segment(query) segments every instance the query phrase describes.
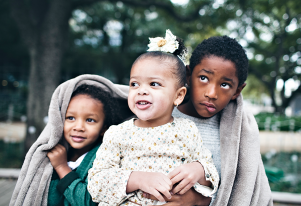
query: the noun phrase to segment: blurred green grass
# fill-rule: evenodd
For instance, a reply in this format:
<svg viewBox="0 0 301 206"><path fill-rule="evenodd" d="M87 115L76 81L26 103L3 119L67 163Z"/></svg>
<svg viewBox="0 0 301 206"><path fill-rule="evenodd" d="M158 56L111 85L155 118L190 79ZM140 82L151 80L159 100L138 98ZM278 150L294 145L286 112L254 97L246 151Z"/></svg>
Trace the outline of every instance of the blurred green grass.
<svg viewBox="0 0 301 206"><path fill-rule="evenodd" d="M299 131L300 133L301 129L301 116L288 117L284 115L279 115L272 113L260 113L254 116L257 122L260 131L261 130L280 131L295 131L293 132Z"/></svg>
<svg viewBox="0 0 301 206"><path fill-rule="evenodd" d="M280 152L278 153L270 153L262 154L262 159L265 166L267 176L268 176L270 186L272 191L286 192L295 193L301 193L301 152Z"/></svg>

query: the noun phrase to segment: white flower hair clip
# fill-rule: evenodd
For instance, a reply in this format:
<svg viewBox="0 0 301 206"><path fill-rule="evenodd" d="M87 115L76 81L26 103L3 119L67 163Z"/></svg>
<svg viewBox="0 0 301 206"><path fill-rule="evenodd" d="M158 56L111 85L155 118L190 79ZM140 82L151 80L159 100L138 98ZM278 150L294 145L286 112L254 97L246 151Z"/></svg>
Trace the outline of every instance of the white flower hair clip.
<svg viewBox="0 0 301 206"><path fill-rule="evenodd" d="M153 38L149 38L150 42L148 45L149 49L146 51L160 51L169 53L173 53L174 51L178 49L179 45L178 41L176 40L176 36L173 35L169 29L167 29L165 38L159 37Z"/></svg>

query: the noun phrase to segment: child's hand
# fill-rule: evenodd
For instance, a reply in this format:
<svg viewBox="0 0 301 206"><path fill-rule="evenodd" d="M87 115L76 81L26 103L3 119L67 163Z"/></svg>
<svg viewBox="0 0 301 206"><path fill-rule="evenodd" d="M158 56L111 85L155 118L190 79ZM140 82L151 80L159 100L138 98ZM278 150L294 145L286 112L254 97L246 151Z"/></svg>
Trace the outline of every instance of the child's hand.
<svg viewBox="0 0 301 206"><path fill-rule="evenodd" d="M48 158L50 159L51 163L54 168L55 169L60 166L68 164L67 163L67 153L65 147L59 144L56 145L56 146L47 153Z"/></svg>
<svg viewBox="0 0 301 206"><path fill-rule="evenodd" d="M137 185L138 189L139 189L154 196L160 201L164 202L165 201L162 195L162 194L167 197L166 198L170 199L171 195L169 191L172 189L172 182L165 174L157 172L143 172L135 171L134 173L133 171L128 182L128 186L129 188L129 184L133 184Z"/></svg>
<svg viewBox="0 0 301 206"><path fill-rule="evenodd" d="M176 183L180 182L178 185L173 188L172 193L174 194L178 194L182 195L186 192L197 182L203 178L204 178L204 169L202 165L198 162L192 162L194 163L189 163L182 165L178 167L170 173L169 172L168 176L172 182L173 186Z"/></svg>
<svg viewBox="0 0 301 206"><path fill-rule="evenodd" d="M49 158L52 165L54 169L55 169L61 179L63 177L70 172L71 172L71 170L68 165L67 162L67 155L66 148L63 146L59 144L47 153L48 158Z"/></svg>

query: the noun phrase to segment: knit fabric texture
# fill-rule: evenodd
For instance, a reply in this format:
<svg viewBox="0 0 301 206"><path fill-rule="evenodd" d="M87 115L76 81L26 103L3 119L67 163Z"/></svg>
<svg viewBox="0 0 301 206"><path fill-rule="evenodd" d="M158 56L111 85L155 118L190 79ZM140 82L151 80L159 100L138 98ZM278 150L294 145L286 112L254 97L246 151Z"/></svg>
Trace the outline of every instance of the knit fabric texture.
<svg viewBox="0 0 301 206"><path fill-rule="evenodd" d="M220 120L220 113L219 113L214 116L210 118L198 118L187 115L181 112L176 108L175 108L172 113L173 117L184 118L189 119L194 122L198 129L202 137L204 146L212 153L213 161L217 170L219 174L219 177L221 177L221 167L220 146L220 136L219 132ZM218 191L212 196L211 205L210 203L211 206L218 192Z"/></svg>

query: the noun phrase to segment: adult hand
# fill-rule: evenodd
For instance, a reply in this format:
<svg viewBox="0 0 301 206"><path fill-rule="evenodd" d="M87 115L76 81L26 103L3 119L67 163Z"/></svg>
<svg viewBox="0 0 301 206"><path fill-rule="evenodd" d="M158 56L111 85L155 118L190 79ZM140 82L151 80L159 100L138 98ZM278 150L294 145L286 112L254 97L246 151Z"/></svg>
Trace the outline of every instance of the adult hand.
<svg viewBox="0 0 301 206"><path fill-rule="evenodd" d="M169 172L168 176L172 182L173 185L179 182L179 184L174 187L171 193L183 195L186 192L197 182L198 182L203 185L210 186L210 182L205 181L205 174L203 166L198 162L193 162L191 163L184 164L174 169L170 174Z"/></svg>
<svg viewBox="0 0 301 206"><path fill-rule="evenodd" d="M142 190L142 191L153 195L157 200L161 201L165 201L163 196L160 194L162 194L168 199L172 198L171 197L170 191L172 188L172 183L171 181L165 174L157 172L145 172L136 171L132 172L128 181L127 188L127 193L131 192L138 189Z"/></svg>
<svg viewBox="0 0 301 206"><path fill-rule="evenodd" d="M189 189L184 195L173 195L171 199L165 199L165 200L167 203L162 206L191 206L195 205L206 206L210 205L211 199L210 197L205 197L202 195L198 193L193 189ZM146 193L144 193L143 196L149 199L156 200L157 200L154 196Z"/></svg>
<svg viewBox="0 0 301 206"><path fill-rule="evenodd" d="M47 153L47 157L49 158L51 163L53 167L59 175L60 179L64 177L67 174L72 171L69 167L67 163L67 155L66 148L63 146L59 144L57 145Z"/></svg>

